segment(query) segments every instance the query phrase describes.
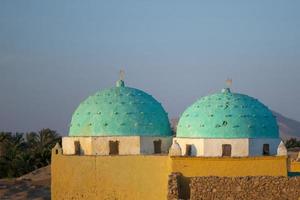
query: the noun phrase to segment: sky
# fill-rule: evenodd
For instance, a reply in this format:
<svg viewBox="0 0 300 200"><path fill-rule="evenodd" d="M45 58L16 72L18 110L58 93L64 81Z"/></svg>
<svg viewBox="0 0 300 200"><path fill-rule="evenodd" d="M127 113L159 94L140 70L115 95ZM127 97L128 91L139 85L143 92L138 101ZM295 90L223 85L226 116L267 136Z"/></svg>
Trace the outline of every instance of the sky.
<svg viewBox="0 0 300 200"><path fill-rule="evenodd" d="M232 91L246 94L257 98L271 109L300 122L300 92L299 88L300 74L300 1L292 0L287 1L277 0L228 1L170 0L163 1L155 0L84 1L70 0L32 1L0 0L0 131L24 132L37 131L43 128L51 128L62 134L67 135L72 114L81 101L96 92L105 88L114 86L119 77L119 69L125 70L125 85L138 88L152 95L163 105L170 118L178 117L185 109L199 98L225 88L225 80L230 77L233 81Z"/></svg>

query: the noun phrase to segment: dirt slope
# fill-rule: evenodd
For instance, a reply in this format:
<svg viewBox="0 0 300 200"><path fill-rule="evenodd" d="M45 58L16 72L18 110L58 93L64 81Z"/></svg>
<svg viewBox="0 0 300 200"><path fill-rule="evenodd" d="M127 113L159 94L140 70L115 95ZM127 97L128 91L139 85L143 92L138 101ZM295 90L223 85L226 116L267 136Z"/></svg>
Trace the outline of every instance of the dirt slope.
<svg viewBox="0 0 300 200"><path fill-rule="evenodd" d="M36 170L18 178L10 179L0 179L0 199L7 200L12 200L10 199L19 200L27 199L34 200L50 200L51 198L50 192L51 178L51 174L50 165Z"/></svg>

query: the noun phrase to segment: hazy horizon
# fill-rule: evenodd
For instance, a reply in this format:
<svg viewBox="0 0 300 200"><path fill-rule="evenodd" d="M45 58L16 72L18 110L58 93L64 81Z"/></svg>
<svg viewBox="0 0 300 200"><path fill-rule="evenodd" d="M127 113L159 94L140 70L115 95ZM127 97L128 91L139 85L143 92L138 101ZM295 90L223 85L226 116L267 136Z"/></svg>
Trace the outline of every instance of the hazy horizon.
<svg viewBox="0 0 300 200"><path fill-rule="evenodd" d="M253 1L249 2L231 1L200 1L125 1L30 1L2 0L0 4L0 87L1 94L0 103L0 131L17 131L21 132L36 131L42 128L50 128L67 135L72 114L80 102L97 91L114 85L120 69L125 70L125 84L131 87L139 88L152 95L162 103L170 118L177 117L198 98L223 89L227 78L233 78L232 91L246 94L257 98L271 109L293 119L300 121L300 97L298 86L300 78L300 1Z"/></svg>

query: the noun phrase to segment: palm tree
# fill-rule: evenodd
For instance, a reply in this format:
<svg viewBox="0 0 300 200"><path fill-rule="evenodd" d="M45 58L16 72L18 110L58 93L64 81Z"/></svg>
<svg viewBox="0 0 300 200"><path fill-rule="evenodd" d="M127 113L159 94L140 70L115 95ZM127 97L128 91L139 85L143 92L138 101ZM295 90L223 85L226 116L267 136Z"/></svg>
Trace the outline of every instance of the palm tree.
<svg viewBox="0 0 300 200"><path fill-rule="evenodd" d="M0 132L0 178L5 177L15 177L29 172L43 166L50 164L51 154L51 150L57 142L61 142L61 138L57 132L49 129L43 129L37 133L35 132L30 132L26 134L18 133L13 134L9 132Z"/></svg>
<svg viewBox="0 0 300 200"><path fill-rule="evenodd" d="M17 176L22 173L20 172L22 171L18 171L19 168L21 163L22 158L22 154L25 152L26 146L25 142L24 141L23 134L21 133L11 134L13 133L1 133L0 141L1 151L0 159L1 167L1 172L0 176L2 177L3 175L8 177L12 177Z"/></svg>
<svg viewBox="0 0 300 200"><path fill-rule="evenodd" d="M37 134L35 133L29 133L27 137L27 141L34 156L36 160L36 166L37 168L50 164L51 154L51 150L57 142L60 142L61 138L57 132L50 129L41 129Z"/></svg>

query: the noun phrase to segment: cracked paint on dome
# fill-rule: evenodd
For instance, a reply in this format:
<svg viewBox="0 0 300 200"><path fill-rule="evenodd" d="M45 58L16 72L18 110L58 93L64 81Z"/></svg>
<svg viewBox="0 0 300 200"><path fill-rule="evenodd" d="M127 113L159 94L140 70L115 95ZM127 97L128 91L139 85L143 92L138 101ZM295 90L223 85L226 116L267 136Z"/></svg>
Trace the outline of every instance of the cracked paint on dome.
<svg viewBox="0 0 300 200"><path fill-rule="evenodd" d="M180 118L177 128L177 137L213 138L279 138L279 134L277 122L271 111L263 104L256 99L246 95L237 93L232 93L229 88L225 88L220 92L201 98L192 105L186 109Z"/></svg>
<svg viewBox="0 0 300 200"><path fill-rule="evenodd" d="M124 81L118 80L115 87L114 87L100 91L84 100L78 107L73 114L70 126L69 136L172 136L168 115L159 102L155 100L152 96L140 90L125 86Z"/></svg>

